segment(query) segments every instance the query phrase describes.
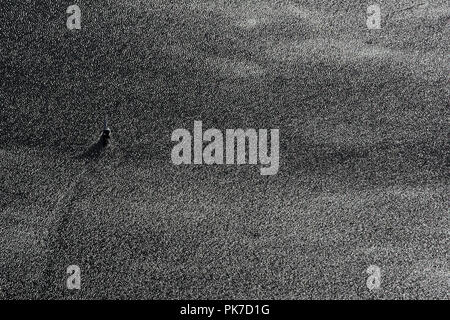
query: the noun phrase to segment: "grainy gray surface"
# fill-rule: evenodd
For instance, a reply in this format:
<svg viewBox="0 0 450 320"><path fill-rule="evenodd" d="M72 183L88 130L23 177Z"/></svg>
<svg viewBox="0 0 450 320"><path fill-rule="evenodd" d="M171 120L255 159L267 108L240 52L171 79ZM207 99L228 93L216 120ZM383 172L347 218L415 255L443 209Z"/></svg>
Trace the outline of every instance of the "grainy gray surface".
<svg viewBox="0 0 450 320"><path fill-rule="evenodd" d="M147 1L131 0L25 1L2 0L0 7L1 34L0 149L0 299L31 298L97 299L104 298L188 299L209 298L274 299L340 298L449 299L448 140L448 83L449 11L447 1L428 1L428 5L400 11L415 3L410 1L381 1L383 17L382 30L367 30L365 23L367 1ZM180 128L192 129L194 120L202 120L205 128L280 128L280 169L276 176L263 177L256 166L174 166L170 160L172 130ZM113 145L100 156L85 153L96 142L106 112L113 132ZM67 6L76 3L82 8L82 30L70 31L65 27ZM66 267L78 264L82 273L82 290L69 291L66 287ZM365 286L370 264L381 267L381 288L372 292Z"/></svg>

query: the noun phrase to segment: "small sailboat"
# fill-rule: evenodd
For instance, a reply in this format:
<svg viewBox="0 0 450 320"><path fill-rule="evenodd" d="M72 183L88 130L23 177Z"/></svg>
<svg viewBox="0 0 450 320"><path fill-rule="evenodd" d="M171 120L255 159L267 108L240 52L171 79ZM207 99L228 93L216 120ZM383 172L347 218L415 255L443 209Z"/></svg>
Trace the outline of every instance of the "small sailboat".
<svg viewBox="0 0 450 320"><path fill-rule="evenodd" d="M107 117L105 117L104 121L104 125L102 134L100 139L103 146L105 147L108 145L109 145L111 137L111 130L108 126Z"/></svg>
<svg viewBox="0 0 450 320"><path fill-rule="evenodd" d="M79 156L80 158L92 160L93 159L98 159L102 157L104 149L105 150L108 146L109 148L111 137L111 130L108 125L107 116L106 118L105 116L103 129L100 137L99 140L92 144L83 154Z"/></svg>

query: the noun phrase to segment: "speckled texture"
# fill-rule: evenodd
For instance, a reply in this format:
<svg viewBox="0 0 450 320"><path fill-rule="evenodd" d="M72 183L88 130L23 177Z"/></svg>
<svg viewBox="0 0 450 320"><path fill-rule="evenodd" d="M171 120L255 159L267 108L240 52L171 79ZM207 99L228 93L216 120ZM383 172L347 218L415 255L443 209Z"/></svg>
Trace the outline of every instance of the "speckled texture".
<svg viewBox="0 0 450 320"><path fill-rule="evenodd" d="M187 1L99 0L94 1L2 0L0 6L0 49L2 77L0 95L0 299L100 299L111 298L168 299L229 298L252 299L384 299L449 299L448 142L448 84L449 10L447 1L429 1L427 6L400 11L414 3L409 1L380 1L384 18L381 30L366 30L365 18L369 1ZM279 128L281 165L278 175L263 178L256 166L172 166L170 133L177 128L192 128L194 120L202 120L205 128ZM95 151L105 112L112 130L112 146L99 155ZM75 2L82 8L82 30L66 30L66 8ZM80 292L65 289L66 267L79 264L83 278ZM381 290L368 291L366 268L372 264L382 268Z"/></svg>

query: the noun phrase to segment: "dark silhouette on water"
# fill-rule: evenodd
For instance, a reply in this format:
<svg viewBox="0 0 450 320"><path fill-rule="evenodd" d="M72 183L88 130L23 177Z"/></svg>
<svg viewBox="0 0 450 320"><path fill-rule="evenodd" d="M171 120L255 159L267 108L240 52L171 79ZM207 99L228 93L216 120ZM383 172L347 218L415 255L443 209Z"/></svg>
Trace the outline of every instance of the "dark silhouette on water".
<svg viewBox="0 0 450 320"><path fill-rule="evenodd" d="M103 154L105 149L109 147L111 139L111 129L108 127L107 118L105 117L103 130L99 140L95 143L90 146L80 157L80 158L87 159L95 159L100 158Z"/></svg>
<svg viewBox="0 0 450 320"><path fill-rule="evenodd" d="M103 147L107 147L110 143L111 136L111 131L109 127L108 128L107 119L105 116L104 125L103 131L101 136L100 141L102 143Z"/></svg>

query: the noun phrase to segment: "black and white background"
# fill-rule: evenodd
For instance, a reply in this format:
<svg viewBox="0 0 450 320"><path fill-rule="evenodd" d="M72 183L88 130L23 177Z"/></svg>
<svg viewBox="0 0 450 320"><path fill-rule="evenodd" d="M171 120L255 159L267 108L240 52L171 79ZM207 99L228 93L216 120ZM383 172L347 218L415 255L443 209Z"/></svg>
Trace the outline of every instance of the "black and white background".
<svg viewBox="0 0 450 320"><path fill-rule="evenodd" d="M0 299L449 299L448 123L449 9L448 1L253 0L176 0L0 0ZM277 175L261 176L257 165L175 165L171 163L172 132L181 127L191 131L195 120L202 121L204 128L278 128L280 132L280 167ZM106 114L112 133L111 146L93 154ZM73 4L81 8L81 29L68 30L66 9ZM381 29L367 28L368 6L375 4L381 7ZM67 288L68 266L80 267L80 289ZM374 271L379 271L377 282L369 283Z"/></svg>

